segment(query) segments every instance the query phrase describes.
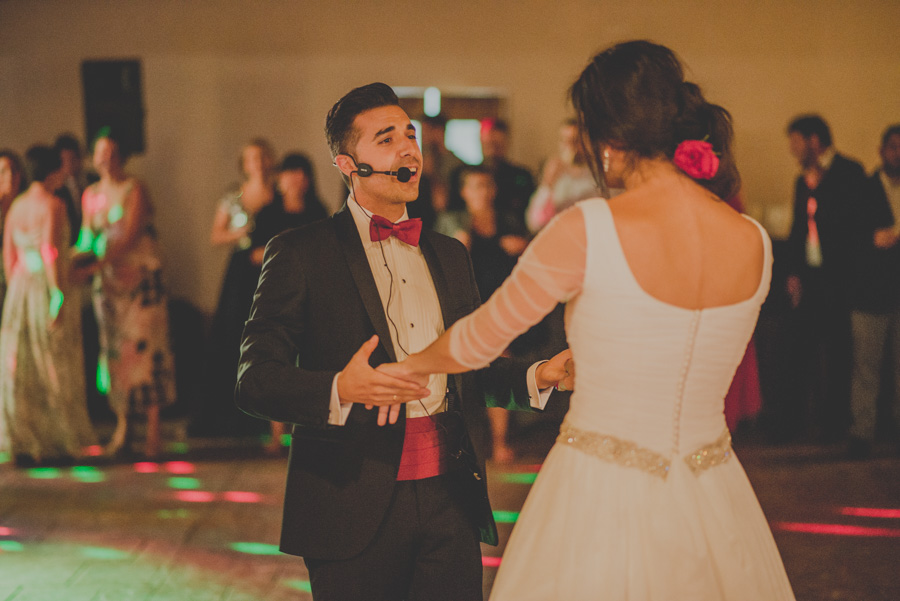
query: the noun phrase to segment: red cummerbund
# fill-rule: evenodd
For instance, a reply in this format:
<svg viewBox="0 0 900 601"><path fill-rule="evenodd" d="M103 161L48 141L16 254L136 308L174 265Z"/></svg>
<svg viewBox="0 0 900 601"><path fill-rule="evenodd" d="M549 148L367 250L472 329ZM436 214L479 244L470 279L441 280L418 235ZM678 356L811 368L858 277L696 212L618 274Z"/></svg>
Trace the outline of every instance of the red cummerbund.
<svg viewBox="0 0 900 601"><path fill-rule="evenodd" d="M452 420L448 420L445 413L438 413L434 415L406 419L405 434L400 465L397 477L397 481L420 480L449 472L451 457L451 443L458 442L450 439L454 429L451 425Z"/></svg>

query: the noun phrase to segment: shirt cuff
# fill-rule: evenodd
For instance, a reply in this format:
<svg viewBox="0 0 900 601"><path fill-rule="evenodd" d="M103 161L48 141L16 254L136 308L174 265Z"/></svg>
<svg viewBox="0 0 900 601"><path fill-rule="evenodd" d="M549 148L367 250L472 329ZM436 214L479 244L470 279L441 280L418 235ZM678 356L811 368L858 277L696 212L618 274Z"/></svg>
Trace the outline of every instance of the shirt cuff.
<svg viewBox="0 0 900 601"><path fill-rule="evenodd" d="M345 425L348 416L352 407L353 403L341 403L338 393L338 379L342 373L338 372L335 376L333 380L329 410L328 425L334 425L341 426Z"/></svg>
<svg viewBox="0 0 900 601"><path fill-rule="evenodd" d="M540 410L544 410L551 394L555 388L551 387L543 389L538 388L536 380L536 373L537 367L548 361L538 361L531 366L527 373L527 385L530 403L532 408Z"/></svg>

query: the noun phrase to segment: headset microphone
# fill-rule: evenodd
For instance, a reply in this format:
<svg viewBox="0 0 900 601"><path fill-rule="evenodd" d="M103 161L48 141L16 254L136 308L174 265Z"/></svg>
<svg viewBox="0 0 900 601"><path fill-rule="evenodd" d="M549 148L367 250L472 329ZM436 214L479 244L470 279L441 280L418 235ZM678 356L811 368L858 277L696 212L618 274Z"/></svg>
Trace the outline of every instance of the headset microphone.
<svg viewBox="0 0 900 601"><path fill-rule="evenodd" d="M364 163L358 163L356 172L358 176L363 178L368 177L374 174L382 174L396 177L401 183L406 183L412 178L412 171L406 167L401 167L396 171L374 171L371 165Z"/></svg>

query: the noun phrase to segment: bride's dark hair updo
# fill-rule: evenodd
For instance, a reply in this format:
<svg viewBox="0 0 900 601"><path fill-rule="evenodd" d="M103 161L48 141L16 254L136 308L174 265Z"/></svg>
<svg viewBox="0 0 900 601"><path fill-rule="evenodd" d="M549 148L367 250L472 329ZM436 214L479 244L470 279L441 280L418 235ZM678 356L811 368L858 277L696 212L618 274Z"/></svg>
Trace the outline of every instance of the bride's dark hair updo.
<svg viewBox="0 0 900 601"><path fill-rule="evenodd" d="M711 144L720 161L718 170L711 180L695 180L721 198L726 199L738 192L740 180L732 152L733 131L729 112L720 106L706 102L697 84L685 81L682 64L669 48L646 41L631 41L615 45L595 56L571 88L570 97L578 118L579 126L589 141L587 152L593 170L598 179L603 170L599 168L598 144L610 145L642 158L672 158L678 145L685 140L705 140Z"/></svg>

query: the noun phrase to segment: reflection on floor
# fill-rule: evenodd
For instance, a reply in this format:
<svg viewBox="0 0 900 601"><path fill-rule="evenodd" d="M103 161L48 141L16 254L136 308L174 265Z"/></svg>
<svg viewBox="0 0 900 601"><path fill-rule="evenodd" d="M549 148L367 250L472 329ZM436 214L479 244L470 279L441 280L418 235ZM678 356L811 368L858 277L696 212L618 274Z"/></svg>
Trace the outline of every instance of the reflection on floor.
<svg viewBox="0 0 900 601"><path fill-rule="evenodd" d="M64 468L14 469L8 462L0 466L0 601L123 601L263 601L310 599L308 577L302 560L277 552L285 458L270 458L246 447L221 441L199 440L171 447L165 461L87 465ZM900 600L900 579L896 578L900 550L900 459L886 454L864 463L841 461L838 449L822 447L769 447L749 445L737 449L772 526L798 601ZM501 547L483 547L486 596L501 562L502 550L553 436L539 431L523 433L516 446L522 461L489 469L489 485L501 536Z"/></svg>

